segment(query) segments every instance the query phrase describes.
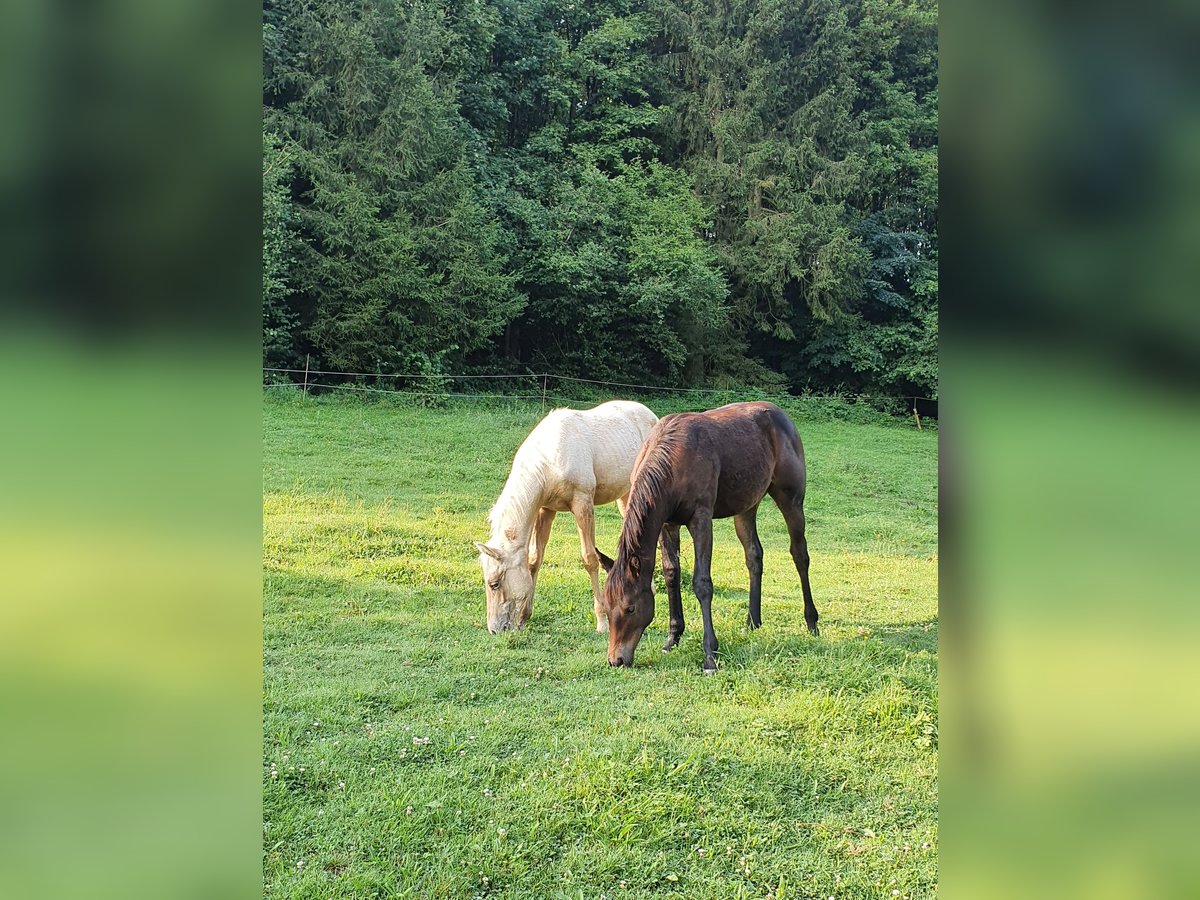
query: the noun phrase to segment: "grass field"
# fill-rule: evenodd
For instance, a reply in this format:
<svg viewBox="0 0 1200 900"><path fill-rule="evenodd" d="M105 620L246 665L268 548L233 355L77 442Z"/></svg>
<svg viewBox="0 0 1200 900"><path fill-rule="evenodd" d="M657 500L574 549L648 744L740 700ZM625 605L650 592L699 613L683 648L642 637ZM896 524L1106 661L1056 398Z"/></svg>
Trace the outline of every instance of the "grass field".
<svg viewBox="0 0 1200 900"><path fill-rule="evenodd" d="M630 670L610 670L591 620L591 594L572 520L563 514L554 527L529 626L517 635L493 636L486 632L483 589L472 539L486 539L486 513L502 486L514 451L541 413L536 403L436 410L343 399L269 398L264 404L264 876L269 897L770 898L929 897L937 891L937 609L936 434L909 426L797 420L809 464L808 516L813 588L821 619L821 637L805 634L799 585L781 516L766 499L758 519L765 552L762 630L745 630L748 576L731 520L716 522L713 574L721 672L702 677L699 608L690 592L691 546L684 531L685 637L676 652L662 655L667 613L659 579L659 609ZM597 544L612 554L620 521L612 506L598 509Z"/></svg>

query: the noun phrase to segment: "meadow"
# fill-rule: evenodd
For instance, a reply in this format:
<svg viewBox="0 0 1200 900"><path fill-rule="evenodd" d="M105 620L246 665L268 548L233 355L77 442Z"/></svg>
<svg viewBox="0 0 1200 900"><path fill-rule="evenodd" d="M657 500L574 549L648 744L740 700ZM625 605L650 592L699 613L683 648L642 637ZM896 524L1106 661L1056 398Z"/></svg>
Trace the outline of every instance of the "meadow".
<svg viewBox="0 0 1200 900"><path fill-rule="evenodd" d="M305 898L785 898L930 897L937 892L937 435L903 420L858 422L794 412L809 464L808 533L821 636L809 637L783 519L767 498L758 513L764 552L763 629L745 629L748 577L731 519L715 523L713 573L720 672L702 677L699 609L689 590L692 545L683 531L686 632L679 649L663 655L667 612L659 575L658 610L630 669L611 670L591 617L591 594L573 522L565 513L555 523L528 628L498 637L486 632L483 588L473 541L487 539L486 514L504 482L515 449L543 412L537 403L498 401L431 410L391 400L301 396L274 390L264 399L264 875L266 896ZM616 508L597 509L597 544L612 554L621 524Z"/></svg>

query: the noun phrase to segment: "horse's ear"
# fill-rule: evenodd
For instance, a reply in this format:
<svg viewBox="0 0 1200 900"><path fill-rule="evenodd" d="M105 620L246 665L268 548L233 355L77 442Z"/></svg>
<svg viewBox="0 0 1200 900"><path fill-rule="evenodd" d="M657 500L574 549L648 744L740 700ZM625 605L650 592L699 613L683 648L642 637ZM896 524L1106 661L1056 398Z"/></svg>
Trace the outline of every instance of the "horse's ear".
<svg viewBox="0 0 1200 900"><path fill-rule="evenodd" d="M640 559L635 555L631 555L629 561L629 567L632 577L636 579L640 577Z"/></svg>
<svg viewBox="0 0 1200 900"><path fill-rule="evenodd" d="M474 545L479 551L479 552L490 556L498 561L502 559L501 553L497 550L484 543L475 541Z"/></svg>
<svg viewBox="0 0 1200 900"><path fill-rule="evenodd" d="M594 548L600 563L606 573L610 573L615 564L614 560L607 556L597 548Z"/></svg>

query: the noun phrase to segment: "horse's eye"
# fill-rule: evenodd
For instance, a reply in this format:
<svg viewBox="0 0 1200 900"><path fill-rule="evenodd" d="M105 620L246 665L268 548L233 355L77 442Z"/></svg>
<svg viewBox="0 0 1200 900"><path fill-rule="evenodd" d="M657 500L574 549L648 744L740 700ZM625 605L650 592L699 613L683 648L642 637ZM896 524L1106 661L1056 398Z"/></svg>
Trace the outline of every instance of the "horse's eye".
<svg viewBox="0 0 1200 900"><path fill-rule="evenodd" d="M626 606L624 611L626 615L633 615L636 610L635 606L631 604L631 605Z"/></svg>
<svg viewBox="0 0 1200 900"><path fill-rule="evenodd" d="M494 590L499 590L502 583L498 580L489 582L489 586Z"/></svg>

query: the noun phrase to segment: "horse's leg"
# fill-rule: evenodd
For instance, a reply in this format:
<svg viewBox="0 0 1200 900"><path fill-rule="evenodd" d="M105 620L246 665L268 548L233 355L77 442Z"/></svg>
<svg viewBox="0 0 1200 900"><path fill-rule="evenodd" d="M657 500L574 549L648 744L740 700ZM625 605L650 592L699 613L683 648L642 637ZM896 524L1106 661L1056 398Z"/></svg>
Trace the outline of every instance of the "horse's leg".
<svg viewBox="0 0 1200 900"><path fill-rule="evenodd" d="M545 550L556 514L554 510L543 507L539 509L531 539L530 566L535 585L544 557Z"/></svg>
<svg viewBox="0 0 1200 900"><path fill-rule="evenodd" d="M662 569L668 597L670 622L668 639L663 648L664 652L670 651L678 644L684 631L684 613L681 594L680 577L680 542L678 525L665 525L660 536L660 546L662 562Z"/></svg>
<svg viewBox="0 0 1200 900"><path fill-rule="evenodd" d="M757 505L734 518L734 522L736 533L744 548L745 558L750 578L749 601L747 624L750 629L755 629L761 626L761 587L763 567L763 549L758 536L756 523Z"/></svg>
<svg viewBox="0 0 1200 900"><path fill-rule="evenodd" d="M787 487L772 487L771 494L784 517L788 528L790 539L790 551L800 577L804 604L804 615L809 633L818 635L818 613L814 604L809 579L810 560L805 533L805 518L803 508L804 494Z"/></svg>
<svg viewBox="0 0 1200 900"><path fill-rule="evenodd" d="M616 505L621 518L624 519L626 515L628 504L629 493L627 491L626 494L616 500Z"/></svg>
<svg viewBox="0 0 1200 900"><path fill-rule="evenodd" d="M608 621L601 604L601 596L598 572L599 568L599 560L595 548L595 525L593 499L591 494L576 494L571 505L571 510L576 521L580 537L582 562L591 577L597 632L608 632Z"/></svg>
<svg viewBox="0 0 1200 900"><path fill-rule="evenodd" d="M695 558L692 583L694 591L700 603L703 621L705 658L703 667L704 675L714 674L717 668L716 655L718 644L712 622L712 611L713 585L711 577L711 559L713 540L711 511L702 510L697 512L687 526L693 540Z"/></svg>

